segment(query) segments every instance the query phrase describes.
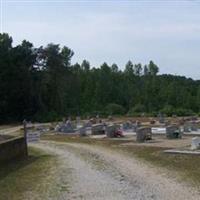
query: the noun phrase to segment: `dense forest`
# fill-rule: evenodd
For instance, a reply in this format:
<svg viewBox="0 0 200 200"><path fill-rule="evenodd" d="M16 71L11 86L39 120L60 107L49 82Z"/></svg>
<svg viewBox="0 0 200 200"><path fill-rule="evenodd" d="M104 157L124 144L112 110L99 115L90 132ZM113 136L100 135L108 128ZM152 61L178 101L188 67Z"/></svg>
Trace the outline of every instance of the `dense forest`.
<svg viewBox="0 0 200 200"><path fill-rule="evenodd" d="M157 65L152 61L145 65L132 63L128 61L123 70L115 64L109 65L104 62L101 66L91 67L89 62L85 60L81 63L71 64L71 59L74 54L72 50L65 46L61 48L59 45L51 43L44 47L35 48L32 43L25 40L19 45L12 47L13 39L6 33L0 35L0 122L6 122L21 121L25 118L30 120L47 121L60 119L64 116L72 116L79 115L83 116L94 115L126 114L131 116L143 114L150 115L155 115L160 112L170 116L174 114L179 115L191 115L200 111L200 81L195 81L185 77L169 75L158 75L159 69Z"/></svg>

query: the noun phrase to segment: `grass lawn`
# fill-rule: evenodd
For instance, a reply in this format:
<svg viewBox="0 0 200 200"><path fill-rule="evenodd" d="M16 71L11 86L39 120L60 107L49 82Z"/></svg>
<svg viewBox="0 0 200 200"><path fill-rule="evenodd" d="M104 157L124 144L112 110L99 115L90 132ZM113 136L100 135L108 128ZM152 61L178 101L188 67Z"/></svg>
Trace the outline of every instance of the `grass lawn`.
<svg viewBox="0 0 200 200"><path fill-rule="evenodd" d="M43 139L54 140L54 141L83 143L93 145L99 145L111 148L120 152L120 153L124 153L129 156L134 156L146 162L148 162L154 165L162 168L166 168L175 173L171 173L174 174L178 180L182 181L183 180L189 183L199 187L200 185L200 171L198 168L200 165L200 156L194 155L167 154L162 152L167 148L156 147L152 147L131 145L120 145L124 143L130 142L130 140L123 140L97 139L91 139L87 137L83 138L54 135L55 136L44 136Z"/></svg>
<svg viewBox="0 0 200 200"><path fill-rule="evenodd" d="M45 176L47 172L48 166L52 166L51 165L54 160L54 156L47 155L40 151L33 148L29 148L29 155L28 159L22 160L14 161L0 165L0 199L5 200L17 200L24 199L25 191L26 193L33 190L38 187L35 186L39 184L40 184L40 180Z"/></svg>

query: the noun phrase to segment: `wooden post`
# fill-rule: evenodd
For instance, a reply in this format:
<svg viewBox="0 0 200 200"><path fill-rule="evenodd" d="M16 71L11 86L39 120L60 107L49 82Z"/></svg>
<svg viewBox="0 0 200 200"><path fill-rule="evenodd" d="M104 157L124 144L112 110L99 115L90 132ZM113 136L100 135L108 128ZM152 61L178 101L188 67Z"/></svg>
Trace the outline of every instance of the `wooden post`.
<svg viewBox="0 0 200 200"><path fill-rule="evenodd" d="M24 134L25 148L26 148L25 152L26 150L25 154L27 154L24 156L28 156L28 152L27 141L27 122L24 118L23 122Z"/></svg>
<svg viewBox="0 0 200 200"><path fill-rule="evenodd" d="M24 138L28 137L27 136L27 122L24 118L23 122L24 134Z"/></svg>

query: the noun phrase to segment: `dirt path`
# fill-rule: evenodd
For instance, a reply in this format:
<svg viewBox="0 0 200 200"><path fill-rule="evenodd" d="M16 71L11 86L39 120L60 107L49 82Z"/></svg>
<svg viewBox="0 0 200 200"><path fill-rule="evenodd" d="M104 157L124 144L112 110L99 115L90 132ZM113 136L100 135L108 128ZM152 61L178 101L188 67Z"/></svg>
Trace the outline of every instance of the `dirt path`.
<svg viewBox="0 0 200 200"><path fill-rule="evenodd" d="M55 164L54 170L52 173L52 183L48 183L48 185L44 191L43 199L54 199L58 200L73 199L79 199L96 200L100 199L109 200L121 200L126 199L149 200L153 199L160 200L185 200L192 199L196 200L200 199L200 194L196 191L188 186L178 182L174 179L169 178L167 174L140 162L136 159L117 153L112 150L90 145L82 144L50 142L45 141L34 145L34 146L57 156L58 160ZM51 190L51 197L49 194L48 190ZM35 197L33 193L31 197Z"/></svg>
<svg viewBox="0 0 200 200"><path fill-rule="evenodd" d="M3 135L16 135L14 134L22 128L22 126L16 126L14 127L4 128L0 129L0 134Z"/></svg>

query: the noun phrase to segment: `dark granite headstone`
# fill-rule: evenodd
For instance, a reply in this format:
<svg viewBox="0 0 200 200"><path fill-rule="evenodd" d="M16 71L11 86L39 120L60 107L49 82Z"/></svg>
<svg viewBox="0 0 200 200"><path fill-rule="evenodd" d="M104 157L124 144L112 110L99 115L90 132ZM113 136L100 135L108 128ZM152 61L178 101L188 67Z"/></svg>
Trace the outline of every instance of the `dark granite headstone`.
<svg viewBox="0 0 200 200"><path fill-rule="evenodd" d="M93 135L98 135L105 134L105 125L103 124L96 124L92 126L91 133Z"/></svg>
<svg viewBox="0 0 200 200"><path fill-rule="evenodd" d="M167 126L166 129L166 137L169 139L173 139L182 138L182 133L179 127L180 126L174 125L170 125L172 126Z"/></svg>
<svg viewBox="0 0 200 200"><path fill-rule="evenodd" d="M142 128L138 128L136 132L136 141L139 142L145 142L147 140L151 140L152 138L152 133L151 128L147 127L140 127Z"/></svg>

